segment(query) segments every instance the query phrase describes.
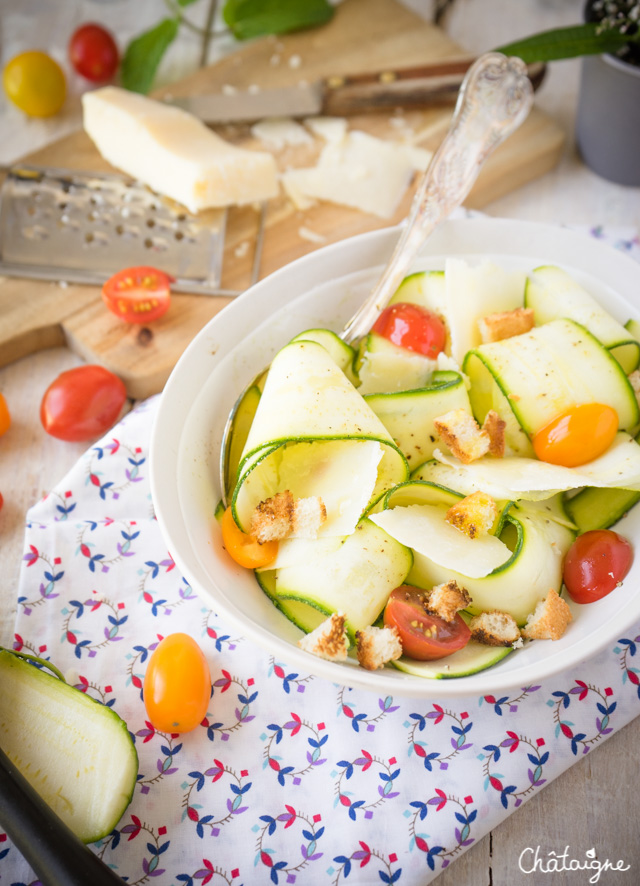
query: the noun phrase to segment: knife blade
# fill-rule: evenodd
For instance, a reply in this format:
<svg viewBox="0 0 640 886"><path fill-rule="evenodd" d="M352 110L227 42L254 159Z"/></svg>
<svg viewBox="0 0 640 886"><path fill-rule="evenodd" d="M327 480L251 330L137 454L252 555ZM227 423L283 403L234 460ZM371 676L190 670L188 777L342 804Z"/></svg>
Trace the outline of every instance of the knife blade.
<svg viewBox="0 0 640 886"><path fill-rule="evenodd" d="M207 123L250 122L269 117L341 116L380 111L389 111L399 107L408 110L453 101L456 97L465 73L475 59L467 57L405 68L331 76L310 83L304 82L290 86L264 89L255 86L240 90L227 87L226 91L182 97L166 97L164 101L188 111ZM538 88L544 77L546 65L539 63L527 66L534 89Z"/></svg>

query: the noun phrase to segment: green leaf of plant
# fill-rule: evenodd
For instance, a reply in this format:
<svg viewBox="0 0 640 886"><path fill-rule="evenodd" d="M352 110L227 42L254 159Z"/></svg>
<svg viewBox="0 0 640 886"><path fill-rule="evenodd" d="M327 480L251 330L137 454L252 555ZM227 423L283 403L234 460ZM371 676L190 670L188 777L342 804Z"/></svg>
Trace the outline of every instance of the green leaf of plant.
<svg viewBox="0 0 640 886"><path fill-rule="evenodd" d="M147 94L150 90L159 64L167 49L177 35L179 26L179 18L166 18L156 26L133 39L126 48L121 65L121 82L123 87L132 91Z"/></svg>
<svg viewBox="0 0 640 886"><path fill-rule="evenodd" d="M334 14L334 8L325 0L227 0L223 10L223 18L237 40L244 40L270 34L280 34L302 29L314 27L328 22Z"/></svg>
<svg viewBox="0 0 640 886"><path fill-rule="evenodd" d="M177 0L177 5L181 7L185 7L191 5L195 2L197 2L197 0Z"/></svg>
<svg viewBox="0 0 640 886"><path fill-rule="evenodd" d="M544 62L593 54L614 53L630 41L631 37L612 30L598 33L598 24L585 24L542 32L500 47L496 50L510 56L519 56L525 63Z"/></svg>

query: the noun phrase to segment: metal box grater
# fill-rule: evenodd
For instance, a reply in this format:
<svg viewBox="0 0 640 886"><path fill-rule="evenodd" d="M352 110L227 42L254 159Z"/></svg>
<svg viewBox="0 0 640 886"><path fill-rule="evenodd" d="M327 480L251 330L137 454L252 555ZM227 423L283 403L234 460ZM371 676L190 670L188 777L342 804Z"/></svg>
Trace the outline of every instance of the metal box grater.
<svg viewBox="0 0 640 886"><path fill-rule="evenodd" d="M177 203L151 192L146 186L116 174L102 174L17 164L5 170L6 176L0 191L0 274L99 285L118 271L131 266L148 265L156 267L175 277L174 290L214 295L237 295L220 288L226 218L226 209L209 210L193 216Z"/></svg>

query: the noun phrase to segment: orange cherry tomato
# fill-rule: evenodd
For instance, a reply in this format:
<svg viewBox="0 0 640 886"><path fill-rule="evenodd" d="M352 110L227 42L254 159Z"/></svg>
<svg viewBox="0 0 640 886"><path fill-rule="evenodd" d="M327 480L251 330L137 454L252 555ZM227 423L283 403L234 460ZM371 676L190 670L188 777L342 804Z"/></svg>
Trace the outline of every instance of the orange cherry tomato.
<svg viewBox="0 0 640 886"><path fill-rule="evenodd" d="M188 634L174 632L162 640L151 655L143 683L143 698L148 717L155 728L165 733L184 733L195 729L205 718L211 694L211 679L208 663L200 647Z"/></svg>
<svg viewBox="0 0 640 886"><path fill-rule="evenodd" d="M11 417L6 400L0 392L0 437L9 430L11 423Z"/></svg>
<svg viewBox="0 0 640 886"><path fill-rule="evenodd" d="M260 544L255 537L243 532L237 525L233 517L231 506L224 511L221 523L224 547L233 559L241 566L252 569L267 566L275 560L278 550L278 541L271 541Z"/></svg>
<svg viewBox="0 0 640 886"><path fill-rule="evenodd" d="M159 318L167 312L170 304L170 285L175 279L164 272L148 266L141 266L126 269L117 273L104 283L102 290L102 297L109 310L126 322L145 324Z"/></svg>
<svg viewBox="0 0 640 886"><path fill-rule="evenodd" d="M542 461L553 464L568 467L576 467L592 461L602 455L609 447L615 438L618 428L618 415L612 407L602 403L587 403L575 406L558 416L534 435L532 442L536 456Z"/></svg>

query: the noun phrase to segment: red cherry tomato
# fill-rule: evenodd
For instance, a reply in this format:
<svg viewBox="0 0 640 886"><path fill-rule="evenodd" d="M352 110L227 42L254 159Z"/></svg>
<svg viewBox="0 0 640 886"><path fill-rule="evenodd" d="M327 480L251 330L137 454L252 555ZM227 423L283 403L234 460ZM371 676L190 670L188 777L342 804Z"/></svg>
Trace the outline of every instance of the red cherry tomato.
<svg viewBox="0 0 640 886"><path fill-rule="evenodd" d="M46 390L41 403L40 416L43 427L48 434L65 441L85 441L96 437L107 431L118 419L127 396L124 384L116 375L99 365L85 365L61 373Z"/></svg>
<svg viewBox="0 0 640 886"><path fill-rule="evenodd" d="M410 303L397 303L389 306L381 313L373 327L372 331L386 338L397 346L416 352L433 359L444 350L446 338L446 329L442 320L434 313L418 305Z"/></svg>
<svg viewBox="0 0 640 886"><path fill-rule="evenodd" d="M119 52L115 41L110 32L98 24L88 23L78 28L72 36L69 45L69 58L74 68L80 75L93 82L103 82L112 78L117 69L119 61Z"/></svg>
<svg viewBox="0 0 640 886"><path fill-rule="evenodd" d="M170 304L170 284L175 279L163 272L149 266L141 266L123 270L117 273L104 283L102 291L103 300L112 313L129 323L147 323L157 319L166 313Z"/></svg>
<svg viewBox="0 0 640 886"><path fill-rule="evenodd" d="M563 572L564 583L570 596L576 603L585 604L599 600L611 592L624 578L630 569L633 559L633 550L626 538L611 530L592 530L578 536L566 555Z"/></svg>
<svg viewBox="0 0 640 886"><path fill-rule="evenodd" d="M211 679L208 663L200 647L188 634L175 633L163 638L150 657L143 685L143 699L149 719L155 728L162 732L171 733L189 732L198 726L206 716L211 694Z"/></svg>
<svg viewBox="0 0 640 886"><path fill-rule="evenodd" d="M425 593L419 589L404 585L392 591L384 611L384 622L387 627L396 627L399 633L404 655L417 660L436 660L450 655L467 645L471 635L470 630L458 613L451 623L427 612L424 607Z"/></svg>
<svg viewBox="0 0 640 886"><path fill-rule="evenodd" d="M558 416L534 435L532 442L537 457L542 461L567 467L576 467L587 463L597 458L607 450L615 438L618 428L618 414L612 407L602 403L588 403L575 406Z"/></svg>

